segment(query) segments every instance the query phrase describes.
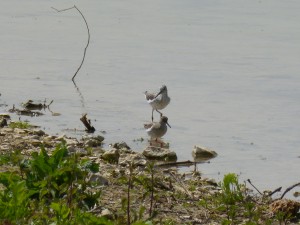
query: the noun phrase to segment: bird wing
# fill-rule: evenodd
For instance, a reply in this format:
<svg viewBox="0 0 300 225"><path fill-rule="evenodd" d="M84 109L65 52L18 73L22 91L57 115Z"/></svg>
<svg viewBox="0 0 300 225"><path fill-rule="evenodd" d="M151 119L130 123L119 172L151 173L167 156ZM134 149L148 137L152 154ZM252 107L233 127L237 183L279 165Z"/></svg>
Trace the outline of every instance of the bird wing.
<svg viewBox="0 0 300 225"><path fill-rule="evenodd" d="M160 123L154 122L153 123L145 124L144 123L144 128L147 129L159 129L160 127Z"/></svg>

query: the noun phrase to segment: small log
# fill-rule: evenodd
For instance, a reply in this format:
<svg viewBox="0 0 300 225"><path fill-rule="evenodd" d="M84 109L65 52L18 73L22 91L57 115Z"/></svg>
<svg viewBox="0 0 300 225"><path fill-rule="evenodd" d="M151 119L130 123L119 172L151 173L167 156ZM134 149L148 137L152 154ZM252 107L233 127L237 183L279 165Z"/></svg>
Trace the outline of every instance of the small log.
<svg viewBox="0 0 300 225"><path fill-rule="evenodd" d="M80 119L86 128L86 132L90 133L94 133L95 132L95 128L91 125L91 121L88 119L87 118L87 114L84 114Z"/></svg>
<svg viewBox="0 0 300 225"><path fill-rule="evenodd" d="M187 167L195 165L195 163L198 163L196 162L195 162L188 160L186 161L174 162L170 162L156 165L156 167L165 167L180 166L187 166Z"/></svg>

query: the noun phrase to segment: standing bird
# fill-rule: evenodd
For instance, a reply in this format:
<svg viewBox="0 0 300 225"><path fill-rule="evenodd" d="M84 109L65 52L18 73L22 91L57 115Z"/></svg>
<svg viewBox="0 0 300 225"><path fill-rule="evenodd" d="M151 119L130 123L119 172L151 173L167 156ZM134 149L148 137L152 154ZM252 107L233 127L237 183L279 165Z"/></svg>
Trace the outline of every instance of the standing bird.
<svg viewBox="0 0 300 225"><path fill-rule="evenodd" d="M166 85L163 85L160 89L160 90L157 94L149 93L147 91L144 93L147 101L152 107L152 123L153 121L153 113L155 109L158 113L160 113L161 117L162 117L163 114L159 111L157 110L161 110L163 109L169 104L171 99L170 98L168 95L168 93Z"/></svg>
<svg viewBox="0 0 300 225"><path fill-rule="evenodd" d="M166 116L162 116L159 122L153 122L148 124L144 124L144 128L145 128L147 133L150 137L150 146L151 144L151 139L155 139L158 143L158 140L156 139L160 138L166 134L167 130L167 124L171 129L171 127L168 122L168 118Z"/></svg>

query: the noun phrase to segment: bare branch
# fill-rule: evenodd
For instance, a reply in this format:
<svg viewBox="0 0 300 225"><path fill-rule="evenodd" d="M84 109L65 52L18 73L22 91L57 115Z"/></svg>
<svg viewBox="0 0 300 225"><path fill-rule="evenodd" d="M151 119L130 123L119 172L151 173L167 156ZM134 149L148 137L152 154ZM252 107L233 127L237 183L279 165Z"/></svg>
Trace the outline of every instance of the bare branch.
<svg viewBox="0 0 300 225"><path fill-rule="evenodd" d="M280 188L277 188L272 192L269 194L267 195L270 196L271 196L276 193L281 191L282 187L278 187Z"/></svg>
<svg viewBox="0 0 300 225"><path fill-rule="evenodd" d="M53 7L50 7L53 9L58 12L61 12L69 10L75 8L75 6L65 9L59 10Z"/></svg>
<svg viewBox="0 0 300 225"><path fill-rule="evenodd" d="M80 119L86 128L86 131L89 133L93 133L95 132L95 128L91 125L91 121L88 119L87 118L87 114L84 114Z"/></svg>
<svg viewBox="0 0 300 225"><path fill-rule="evenodd" d="M288 192L297 186L300 186L300 183L296 183L298 184L295 184L287 188L281 196L280 199L282 199L287 192Z"/></svg>
<svg viewBox="0 0 300 225"><path fill-rule="evenodd" d="M85 23L87 28L88 36L88 40L86 46L84 50L84 53L81 63L78 68L74 75L73 74L72 80L74 83L74 79L77 74L81 68L84 62L86 54L86 52L90 42L90 32L88 24L84 16L80 10L74 5L73 7L68 8L60 10L57 9L53 7L50 7L53 9L57 12L62 12L73 9L75 8L81 15L84 20Z"/></svg>
<svg viewBox="0 0 300 225"><path fill-rule="evenodd" d="M254 188L255 188L255 189L259 194L264 195L252 184L250 179L247 179L248 183Z"/></svg>

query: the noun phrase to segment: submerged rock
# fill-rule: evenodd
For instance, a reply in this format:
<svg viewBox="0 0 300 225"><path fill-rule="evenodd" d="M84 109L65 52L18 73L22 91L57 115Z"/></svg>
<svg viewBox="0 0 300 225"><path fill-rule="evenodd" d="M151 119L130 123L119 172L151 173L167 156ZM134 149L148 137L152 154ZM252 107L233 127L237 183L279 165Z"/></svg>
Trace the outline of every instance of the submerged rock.
<svg viewBox="0 0 300 225"><path fill-rule="evenodd" d="M175 161L177 160L177 156L175 152L171 150L166 148L162 148L153 146L148 146L143 152L142 154L148 159L154 160L167 161Z"/></svg>
<svg viewBox="0 0 300 225"><path fill-rule="evenodd" d="M195 161L199 162L203 161L207 161L208 160L216 157L217 155L218 154L214 151L205 147L196 146L195 144L193 151L192 149L192 154Z"/></svg>

